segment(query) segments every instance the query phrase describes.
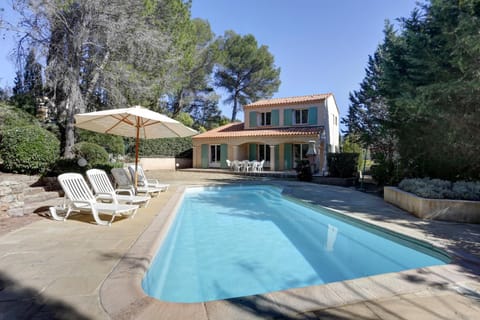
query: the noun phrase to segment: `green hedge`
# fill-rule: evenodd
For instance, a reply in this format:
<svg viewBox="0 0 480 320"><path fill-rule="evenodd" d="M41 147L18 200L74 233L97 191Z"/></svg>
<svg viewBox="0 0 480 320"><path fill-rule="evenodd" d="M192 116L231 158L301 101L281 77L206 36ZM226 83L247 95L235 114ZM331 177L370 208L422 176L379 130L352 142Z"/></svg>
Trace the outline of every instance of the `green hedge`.
<svg viewBox="0 0 480 320"><path fill-rule="evenodd" d="M162 156L184 158L192 158L192 148L193 146L191 137L187 137L183 138L172 138L152 139L148 140L144 139L140 141L139 152L141 156ZM130 139L129 144L128 152L131 156L135 154L135 146L134 139Z"/></svg>
<svg viewBox="0 0 480 320"><path fill-rule="evenodd" d="M79 138L78 141L81 142L85 142L94 143L104 148L109 154L118 155L125 155L125 146L123 137L114 135L108 134L97 133L92 131L78 129L77 133Z"/></svg>
<svg viewBox="0 0 480 320"><path fill-rule="evenodd" d="M347 178L354 177L358 174L357 173L359 154L357 153L327 153L327 159L329 175L333 177Z"/></svg>
<svg viewBox="0 0 480 320"><path fill-rule="evenodd" d="M59 157L60 149L60 142L54 134L38 126L32 125L4 130L0 144L0 152L2 156L4 170L9 172L31 174L43 174L49 170Z"/></svg>

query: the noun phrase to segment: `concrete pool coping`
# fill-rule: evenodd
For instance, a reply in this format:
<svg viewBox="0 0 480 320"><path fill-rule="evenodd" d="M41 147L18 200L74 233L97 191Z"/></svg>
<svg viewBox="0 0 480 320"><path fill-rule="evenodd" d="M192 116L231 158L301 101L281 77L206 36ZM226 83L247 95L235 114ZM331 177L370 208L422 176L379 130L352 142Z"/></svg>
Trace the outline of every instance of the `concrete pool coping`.
<svg viewBox="0 0 480 320"><path fill-rule="evenodd" d="M400 296L435 291L477 291L470 286L478 282L479 269L467 267L478 262L475 257L453 250L447 250L454 259L450 264L386 274L303 288L292 289L259 295L200 303L174 303L164 302L147 296L141 286L141 282L163 239L166 235L182 196L185 185L175 190L170 199L153 220L105 280L100 290L100 297L103 308L112 319L129 319L133 318L154 319L160 315L166 319L246 319L294 317L300 315L307 315L319 310L357 304L361 302L395 298ZM396 232L405 233L403 229L362 216L356 218ZM290 196L296 197L304 201L292 188L286 192ZM417 236L412 237L422 241L427 240ZM277 184L289 189L288 184ZM426 241L435 245L439 244Z"/></svg>

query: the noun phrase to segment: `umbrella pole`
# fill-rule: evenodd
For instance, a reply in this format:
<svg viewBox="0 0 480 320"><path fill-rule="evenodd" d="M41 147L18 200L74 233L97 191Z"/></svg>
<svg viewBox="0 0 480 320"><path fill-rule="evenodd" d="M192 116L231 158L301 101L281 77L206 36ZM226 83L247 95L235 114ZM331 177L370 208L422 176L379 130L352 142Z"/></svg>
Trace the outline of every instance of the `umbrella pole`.
<svg viewBox="0 0 480 320"><path fill-rule="evenodd" d="M135 156L135 173L134 182L135 192L137 195L138 176L138 168L139 150L139 133L140 129L139 124L139 118L137 118L136 131L136 137Z"/></svg>

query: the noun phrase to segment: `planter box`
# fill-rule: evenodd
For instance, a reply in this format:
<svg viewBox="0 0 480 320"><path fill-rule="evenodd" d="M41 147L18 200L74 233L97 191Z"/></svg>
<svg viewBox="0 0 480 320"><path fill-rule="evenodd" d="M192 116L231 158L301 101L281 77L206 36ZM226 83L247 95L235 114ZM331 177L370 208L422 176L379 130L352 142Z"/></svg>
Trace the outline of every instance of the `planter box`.
<svg viewBox="0 0 480 320"><path fill-rule="evenodd" d="M473 223L480 223L480 202L478 201L457 200L443 199L432 199L422 198L394 187L384 187L384 200L420 218L425 219L445 220L449 221Z"/></svg>

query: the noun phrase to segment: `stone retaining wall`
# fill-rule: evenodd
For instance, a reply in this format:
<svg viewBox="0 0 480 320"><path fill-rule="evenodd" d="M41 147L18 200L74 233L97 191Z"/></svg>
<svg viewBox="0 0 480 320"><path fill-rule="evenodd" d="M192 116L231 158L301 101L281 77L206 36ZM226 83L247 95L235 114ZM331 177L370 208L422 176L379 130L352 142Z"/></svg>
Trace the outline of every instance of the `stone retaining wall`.
<svg viewBox="0 0 480 320"><path fill-rule="evenodd" d="M420 218L425 219L430 219L472 223L480 223L480 202L478 201L457 200L443 199L430 199L422 198L394 187L384 187L384 200L399 207Z"/></svg>
<svg viewBox="0 0 480 320"><path fill-rule="evenodd" d="M28 186L25 182L18 181L7 179L2 179L0 182L0 213L5 213L9 210L17 208L20 208L24 206L24 191Z"/></svg>

